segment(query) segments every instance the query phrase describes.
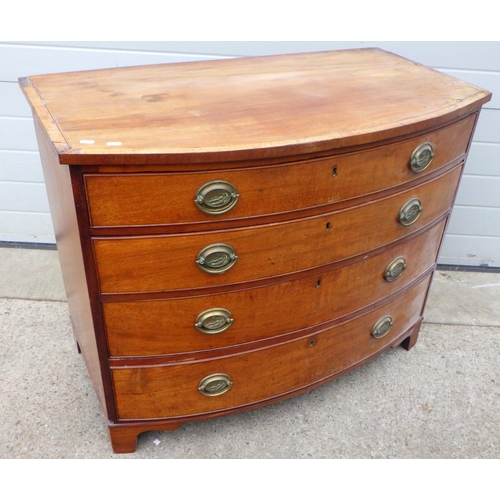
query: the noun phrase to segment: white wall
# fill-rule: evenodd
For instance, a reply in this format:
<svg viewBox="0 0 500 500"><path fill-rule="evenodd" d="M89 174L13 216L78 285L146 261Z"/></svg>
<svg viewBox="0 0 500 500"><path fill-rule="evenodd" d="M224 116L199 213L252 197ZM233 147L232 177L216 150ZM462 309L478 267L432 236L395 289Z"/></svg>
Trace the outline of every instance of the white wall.
<svg viewBox="0 0 500 500"><path fill-rule="evenodd" d="M0 241L54 243L54 238L30 111L17 84L18 77L47 73L146 64L310 51L375 46L391 51L492 91L494 99L483 108L466 169L440 258L441 263L463 265L480 265L500 267L500 42L69 42L11 43L0 43Z"/></svg>

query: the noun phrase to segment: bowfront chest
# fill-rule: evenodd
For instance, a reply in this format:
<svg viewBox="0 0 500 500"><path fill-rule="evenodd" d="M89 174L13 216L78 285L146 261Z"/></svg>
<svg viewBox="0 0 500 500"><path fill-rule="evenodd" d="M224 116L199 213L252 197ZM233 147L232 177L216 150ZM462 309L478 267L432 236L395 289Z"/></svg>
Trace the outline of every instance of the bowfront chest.
<svg viewBox="0 0 500 500"><path fill-rule="evenodd" d="M108 423L114 452L134 452L138 433L150 430L171 430L188 421L224 415L281 400L330 381L397 345L410 349L416 342L436 261L481 106L491 98L490 93L380 49L354 50L149 66L35 76L19 80L33 113L74 333Z"/></svg>

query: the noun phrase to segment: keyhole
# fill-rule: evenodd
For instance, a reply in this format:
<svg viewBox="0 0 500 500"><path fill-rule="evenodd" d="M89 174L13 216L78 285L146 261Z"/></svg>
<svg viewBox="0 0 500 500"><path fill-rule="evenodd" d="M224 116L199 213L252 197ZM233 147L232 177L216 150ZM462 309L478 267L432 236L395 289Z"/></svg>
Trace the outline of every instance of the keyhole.
<svg viewBox="0 0 500 500"><path fill-rule="evenodd" d="M337 166L333 166L332 169L332 177L336 177L338 174L337 170Z"/></svg>
<svg viewBox="0 0 500 500"><path fill-rule="evenodd" d="M309 344L311 347L314 346L314 342L315 344L314 340L311 340L309 343Z"/></svg>
<svg viewBox="0 0 500 500"><path fill-rule="evenodd" d="M325 230L328 231L331 229L331 224L332 223L328 222L326 224Z"/></svg>
<svg viewBox="0 0 500 500"><path fill-rule="evenodd" d="M321 281L323 280L319 279L318 278L316 287L320 287L321 285Z"/></svg>

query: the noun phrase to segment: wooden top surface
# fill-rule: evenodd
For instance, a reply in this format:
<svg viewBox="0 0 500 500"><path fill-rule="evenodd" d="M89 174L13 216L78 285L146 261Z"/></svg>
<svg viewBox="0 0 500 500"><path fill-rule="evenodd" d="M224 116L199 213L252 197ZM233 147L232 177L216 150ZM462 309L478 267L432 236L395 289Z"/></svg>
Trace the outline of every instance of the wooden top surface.
<svg viewBox="0 0 500 500"><path fill-rule="evenodd" d="M351 50L120 68L36 76L20 79L21 87L55 147L63 164L129 164L204 162L278 157L305 154L373 142L443 124L473 111L491 98L489 92L379 49Z"/></svg>

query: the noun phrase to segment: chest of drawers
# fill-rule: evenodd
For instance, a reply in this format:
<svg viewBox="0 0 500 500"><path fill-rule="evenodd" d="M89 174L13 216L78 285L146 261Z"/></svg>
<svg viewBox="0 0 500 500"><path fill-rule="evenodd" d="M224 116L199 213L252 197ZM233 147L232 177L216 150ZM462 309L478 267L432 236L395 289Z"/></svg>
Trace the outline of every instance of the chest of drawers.
<svg viewBox="0 0 500 500"><path fill-rule="evenodd" d="M409 350L416 341L434 268L481 106L491 98L490 93L376 48L45 75L19 79L32 108L74 333L107 420L114 452L134 452L138 433L150 430L171 430L188 421L220 416L281 400L331 380L400 344Z"/></svg>

